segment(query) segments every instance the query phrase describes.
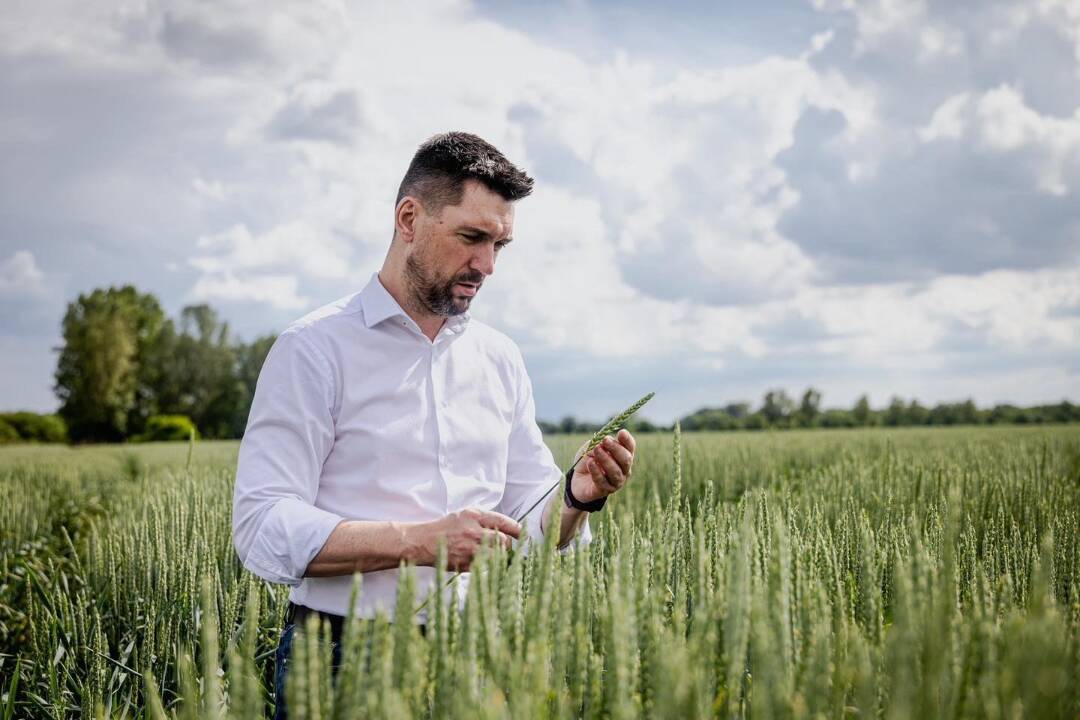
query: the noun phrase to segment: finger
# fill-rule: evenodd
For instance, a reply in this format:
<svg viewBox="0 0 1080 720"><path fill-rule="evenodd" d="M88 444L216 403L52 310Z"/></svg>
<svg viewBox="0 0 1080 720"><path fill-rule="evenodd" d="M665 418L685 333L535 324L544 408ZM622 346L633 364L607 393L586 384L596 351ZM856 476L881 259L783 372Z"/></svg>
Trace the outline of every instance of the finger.
<svg viewBox="0 0 1080 720"><path fill-rule="evenodd" d="M624 428L619 431L616 438L621 445L627 448L630 452L632 454L636 452L636 440L630 432L630 431Z"/></svg>
<svg viewBox="0 0 1080 720"><path fill-rule="evenodd" d="M613 486L620 487L625 479L624 472L612 455L602 448L596 448L596 455L604 470L606 476Z"/></svg>
<svg viewBox="0 0 1080 720"><path fill-rule="evenodd" d="M613 473L608 470L607 475L608 480L612 487L613 492L621 488L629 478L629 464L625 465L609 451L608 454L618 470Z"/></svg>
<svg viewBox="0 0 1080 720"><path fill-rule="evenodd" d="M493 529L485 530L485 543L490 543L493 547L500 544L505 550L509 550L512 548L513 538L507 534Z"/></svg>
<svg viewBox="0 0 1080 720"><path fill-rule="evenodd" d="M607 476L604 469L596 459L594 455L590 455L588 460L590 473L594 483L599 490L605 494L610 494L618 490Z"/></svg>
<svg viewBox="0 0 1080 720"><path fill-rule="evenodd" d="M597 488L604 492L609 493L612 491L610 484L601 467L591 453L586 459L586 468Z"/></svg>
<svg viewBox="0 0 1080 720"><path fill-rule="evenodd" d="M511 518L500 513L485 510L481 512L480 516L478 521L482 527L500 531L514 538L519 538L522 530L520 524Z"/></svg>
<svg viewBox="0 0 1080 720"><path fill-rule="evenodd" d="M616 461L622 470L624 475L628 475L633 461L633 452L623 445L618 443L615 439L605 440L603 447Z"/></svg>

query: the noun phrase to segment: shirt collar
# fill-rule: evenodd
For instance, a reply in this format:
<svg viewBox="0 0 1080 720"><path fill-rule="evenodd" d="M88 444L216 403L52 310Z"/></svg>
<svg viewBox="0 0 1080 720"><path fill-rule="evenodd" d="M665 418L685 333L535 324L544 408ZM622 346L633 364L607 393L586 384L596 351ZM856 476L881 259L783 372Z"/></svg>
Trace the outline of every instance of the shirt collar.
<svg viewBox="0 0 1080 720"><path fill-rule="evenodd" d="M364 320L367 327L371 328L387 319L394 317L400 317L408 325L419 331L418 327L383 285L376 270L372 275L368 283L360 292L360 297ZM459 315L449 316L444 327L453 332L460 332L464 329L471 317L469 311Z"/></svg>

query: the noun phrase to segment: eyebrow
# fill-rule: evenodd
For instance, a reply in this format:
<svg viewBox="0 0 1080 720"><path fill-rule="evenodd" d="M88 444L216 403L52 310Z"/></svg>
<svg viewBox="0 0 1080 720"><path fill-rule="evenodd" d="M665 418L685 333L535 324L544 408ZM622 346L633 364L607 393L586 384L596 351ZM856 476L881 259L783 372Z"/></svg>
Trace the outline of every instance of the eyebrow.
<svg viewBox="0 0 1080 720"><path fill-rule="evenodd" d="M470 226L464 226L459 228L459 232L473 233L480 237L487 239L491 237L489 233L482 229ZM512 242L513 238L508 236L501 241L504 245Z"/></svg>

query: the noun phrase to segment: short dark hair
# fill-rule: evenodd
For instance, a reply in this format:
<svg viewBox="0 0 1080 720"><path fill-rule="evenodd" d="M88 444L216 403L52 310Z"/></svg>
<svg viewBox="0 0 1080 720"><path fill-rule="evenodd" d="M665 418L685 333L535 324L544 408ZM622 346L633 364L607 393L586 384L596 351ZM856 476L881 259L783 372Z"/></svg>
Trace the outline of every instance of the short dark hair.
<svg viewBox="0 0 1080 720"><path fill-rule="evenodd" d="M466 179L475 179L507 200L513 201L529 196L533 187L534 180L512 163L496 148L478 136L468 133L454 131L433 136L420 145L411 162L399 187L395 206L407 195L418 198L429 212L439 212L444 206L458 204L461 200Z"/></svg>

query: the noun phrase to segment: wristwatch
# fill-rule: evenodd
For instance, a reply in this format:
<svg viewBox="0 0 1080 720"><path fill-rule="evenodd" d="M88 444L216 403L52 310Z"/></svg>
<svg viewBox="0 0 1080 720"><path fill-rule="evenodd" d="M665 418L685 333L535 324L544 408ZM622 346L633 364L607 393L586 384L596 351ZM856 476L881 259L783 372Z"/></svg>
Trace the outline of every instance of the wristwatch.
<svg viewBox="0 0 1080 720"><path fill-rule="evenodd" d="M571 489L574 467L571 467L566 474L566 478L564 494L564 501L567 506L580 510L592 513L602 509L606 503L607 497L603 497L590 502L583 502L574 497Z"/></svg>

